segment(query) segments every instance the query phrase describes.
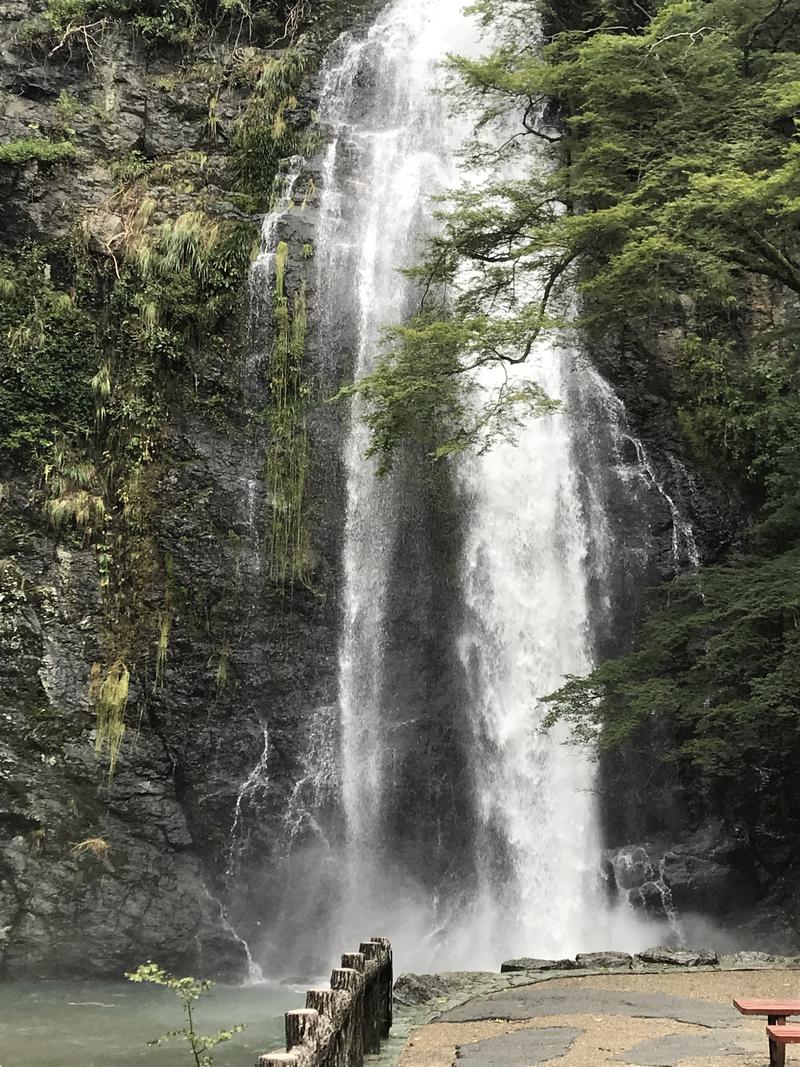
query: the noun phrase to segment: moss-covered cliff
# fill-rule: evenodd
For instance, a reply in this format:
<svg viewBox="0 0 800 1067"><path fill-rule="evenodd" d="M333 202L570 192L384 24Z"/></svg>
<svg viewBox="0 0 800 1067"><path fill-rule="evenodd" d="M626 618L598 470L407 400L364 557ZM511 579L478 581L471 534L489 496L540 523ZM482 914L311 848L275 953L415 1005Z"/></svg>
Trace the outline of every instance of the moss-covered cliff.
<svg viewBox="0 0 800 1067"><path fill-rule="evenodd" d="M264 716L270 715L270 772L277 797L289 795L297 779L302 715L330 702L331 632L327 594L335 555L324 550L325 494L303 492L317 475L301 457L302 327L303 226L287 246L287 303L261 309L260 319L287 316L285 354L259 350L250 328L248 276L282 160L317 143L309 81L327 42L367 5L356 3L133 3L84 0L0 4L0 89L5 117L0 128L0 517L0 632L3 638L0 755L0 964L4 974L116 973L151 954L173 966L240 972L244 948L227 929L217 896L226 889L237 791L262 756ZM313 212L313 179L306 174L296 195ZM279 834L264 824L262 856L266 861Z"/></svg>

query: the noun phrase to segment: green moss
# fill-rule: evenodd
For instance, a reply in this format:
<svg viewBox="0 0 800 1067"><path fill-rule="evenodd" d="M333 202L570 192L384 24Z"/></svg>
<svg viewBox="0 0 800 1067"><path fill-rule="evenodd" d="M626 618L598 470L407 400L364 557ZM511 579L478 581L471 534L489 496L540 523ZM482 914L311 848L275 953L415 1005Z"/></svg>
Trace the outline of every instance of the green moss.
<svg viewBox="0 0 800 1067"><path fill-rule="evenodd" d="M0 259L0 406L0 458L24 465L49 463L57 438L82 439L90 433L94 422L91 382L100 361L100 348L91 296L91 282L76 246L55 246L49 250L29 243L14 256Z"/></svg>
<svg viewBox="0 0 800 1067"><path fill-rule="evenodd" d="M273 195L275 178L284 159L294 154L309 155L314 147L315 132L293 121L293 113L298 104L297 95L304 80L313 68L317 55L306 38L300 38L296 44L268 60L256 84L234 138L234 162L235 174L242 191L249 193L262 203L267 203Z"/></svg>
<svg viewBox="0 0 800 1067"><path fill-rule="evenodd" d="M0 145L0 164L19 166L35 161L46 164L54 164L74 161L78 155L78 150L75 145L68 141L57 142L42 138L18 138Z"/></svg>

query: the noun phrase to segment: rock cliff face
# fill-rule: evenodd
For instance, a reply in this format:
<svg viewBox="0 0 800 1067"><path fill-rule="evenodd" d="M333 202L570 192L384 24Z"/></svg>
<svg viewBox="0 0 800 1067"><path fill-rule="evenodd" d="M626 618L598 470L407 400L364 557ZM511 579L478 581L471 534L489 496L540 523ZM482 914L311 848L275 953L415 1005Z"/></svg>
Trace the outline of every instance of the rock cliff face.
<svg viewBox="0 0 800 1067"><path fill-rule="evenodd" d="M110 576L101 539L45 519L49 452L33 463L5 455L0 475L0 976L115 975L149 957L177 970L234 975L246 969L246 949L233 927L257 947L261 918L276 915L289 941L298 922L285 883L314 870L324 908L326 876L321 823L336 803L336 777L319 756L333 746L342 493L338 413L323 405L311 413L308 512L312 549L306 582L287 583L271 569L265 517L275 498L266 476L265 382L253 369L258 338L249 337L246 274L230 286L240 296L225 342L195 336L184 363L161 363L155 453L137 468L147 499L132 523L131 478L123 483L120 436L94 449L116 546ZM123 257L146 196L160 225L203 207L207 221L257 230L265 205L240 196L229 180L235 129L253 94L253 76L274 54L218 32L188 50L152 43L122 23L103 22L86 37L41 37L42 2L0 2L0 252L12 260L34 246L41 251L48 280L63 273L64 246L78 241L97 280L92 312L104 332L115 314L109 292L126 278ZM675 571L674 510L691 523L700 557L713 560L731 535L738 510L721 487L686 466L671 413L666 349L657 339L648 345L638 340L595 354L597 364L625 402L631 430L619 462L642 465L635 441L644 445L652 471L639 503L652 520L612 510L617 552L624 561L610 599L598 651L607 652L628 640L647 585ZM642 771L631 770L624 797L605 790L611 844L658 840L640 861L670 876L675 907L700 911L736 877L734 859L706 858L728 831L680 844L680 837L695 828L684 797L649 793ZM119 659L121 646L130 672L126 734L114 775L95 753L97 696L91 677ZM283 229L288 251L287 286L297 293L313 233L312 167L295 193L309 208ZM41 138L76 149L66 162L47 161L39 149L10 159L1 149ZM309 336L307 358L336 378L347 371L347 341L339 339L336 367L320 357L328 339ZM614 860L617 883L647 903L651 877L625 874ZM435 608L421 604L414 629L436 645ZM341 5L319 39L324 40L369 5ZM294 110L299 124L310 110L309 78ZM738 900L744 910L763 895L763 879ZM669 815L633 820L624 813L656 807ZM135 415L124 411L126 449L135 435ZM87 356L84 387L99 369Z"/></svg>
<svg viewBox="0 0 800 1067"><path fill-rule="evenodd" d="M3 639L0 753L0 964L5 975L114 974L152 955L170 966L209 973L243 973L246 951L228 926L217 896L230 896L231 836L240 788L264 754L264 725L267 721L271 811L261 813L255 841L263 864L284 835L282 822L290 795L302 777L304 716L331 703L331 665L335 643L331 589L337 551L328 545L314 561L313 590L297 584L291 596L270 577L265 551L265 431L250 415L264 401L247 377L247 276L242 276L236 340L227 363L202 340L195 347L189 384L167 381L155 462L147 469L149 500L141 567L120 568L123 586L136 585L136 619L155 620L159 635L147 624L134 637L125 736L114 778L94 752L95 714L89 695L92 666L109 662L108 636L120 628L109 586L97 548L73 530L55 531L43 516L42 468L6 460L0 473L0 631ZM248 225L256 238L261 214L233 200L225 179L234 129L253 89L230 75L234 67L263 65L272 55L221 33L188 51L153 45L124 25L108 22L59 50L56 37L37 42L43 4L17 2L0 4L0 84L5 112L0 141L11 146L31 137L67 138L78 149L74 162L56 166L36 158L0 163L1 251L13 257L35 244L57 271L59 242L83 234L91 257L109 262L132 220L124 192L133 172L155 170L147 191L158 219L172 219L197 207L198 185L208 219ZM316 526L325 526L326 494L319 490L312 501ZM250 835L247 794L239 805L237 834Z"/></svg>

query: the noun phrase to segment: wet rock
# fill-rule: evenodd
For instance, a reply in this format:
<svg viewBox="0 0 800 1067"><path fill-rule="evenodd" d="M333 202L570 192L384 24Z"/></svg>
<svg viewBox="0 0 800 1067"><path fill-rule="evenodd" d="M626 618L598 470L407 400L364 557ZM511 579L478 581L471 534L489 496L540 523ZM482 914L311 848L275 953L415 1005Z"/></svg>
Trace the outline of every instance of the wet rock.
<svg viewBox="0 0 800 1067"><path fill-rule="evenodd" d="M626 953L614 951L577 954L575 962L576 967L584 969L630 969L633 962L633 957Z"/></svg>
<svg viewBox="0 0 800 1067"><path fill-rule="evenodd" d="M775 955L766 952L751 950L746 950L720 956L720 965L727 969L733 969L750 970L776 968L787 968L792 969L800 967L800 957Z"/></svg>
<svg viewBox="0 0 800 1067"><path fill-rule="evenodd" d="M569 959L553 960L533 958L519 958L506 961L501 964L501 973L524 971L570 970L576 968L576 963Z"/></svg>
<svg viewBox="0 0 800 1067"><path fill-rule="evenodd" d="M643 911L650 917L661 919L666 918L666 912L663 887L652 881L648 881L640 886L629 890L627 896L628 902L633 909Z"/></svg>
<svg viewBox="0 0 800 1067"><path fill-rule="evenodd" d="M716 952L686 948L676 948L665 946L658 946L644 951L636 955L635 959L639 962L646 964L661 964L685 967L706 966L716 966L720 962Z"/></svg>
<svg viewBox="0 0 800 1067"><path fill-rule="evenodd" d="M661 864L662 876L671 893L673 905L678 911L687 910L720 915L731 909L742 896L742 881L735 869L710 857L676 849L665 854Z"/></svg>
<svg viewBox="0 0 800 1067"><path fill-rule="evenodd" d="M428 975L409 973L402 975L396 980L393 991L393 998L396 1004L407 1006L417 1005L446 996L449 990L448 983L439 975Z"/></svg>
<svg viewBox="0 0 800 1067"><path fill-rule="evenodd" d="M628 849L621 849L609 854L609 861L613 870L617 885L622 889L638 888L652 878L652 866L646 850L640 846Z"/></svg>

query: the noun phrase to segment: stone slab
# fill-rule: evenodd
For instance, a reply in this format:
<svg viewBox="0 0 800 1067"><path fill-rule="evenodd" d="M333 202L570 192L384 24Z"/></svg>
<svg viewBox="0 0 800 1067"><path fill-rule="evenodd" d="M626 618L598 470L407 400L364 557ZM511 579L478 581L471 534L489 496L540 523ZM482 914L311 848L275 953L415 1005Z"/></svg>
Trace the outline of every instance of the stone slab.
<svg viewBox="0 0 800 1067"><path fill-rule="evenodd" d="M615 1057L618 1061L638 1067L675 1067L687 1059L704 1057L709 1058L741 1056L748 1051L738 1044L735 1038L723 1032L718 1034L675 1034L641 1042L628 1051L619 1054Z"/></svg>
<svg viewBox="0 0 800 1067"><path fill-rule="evenodd" d="M603 951L605 952L581 953L575 957L575 964L577 968L591 969L598 968L620 969L627 970L631 969L633 962L633 957L629 954L616 951Z"/></svg>
<svg viewBox="0 0 800 1067"><path fill-rule="evenodd" d="M442 1022L466 1022L496 1019L521 1020L555 1016L591 1014L669 1019L710 1028L731 1026L738 1022L738 1016L732 1006L720 1005L692 998L683 998L658 993L624 992L597 989L553 988L544 983L505 991L469 1001L446 1012L439 1017Z"/></svg>
<svg viewBox="0 0 800 1067"><path fill-rule="evenodd" d="M717 954L711 951L687 948L675 948L667 946L659 946L642 951L635 956L636 960L645 964L660 964L683 967L707 967L716 966L719 962Z"/></svg>
<svg viewBox="0 0 800 1067"><path fill-rule="evenodd" d="M577 1028L561 1027L553 1027L529 1030L522 1030L460 1046L457 1050L455 1063L468 1065L472 1067L527 1067L562 1057L568 1053L576 1039L583 1031Z"/></svg>
<svg viewBox="0 0 800 1067"><path fill-rule="evenodd" d="M576 968L576 962L570 959L555 960L532 958L519 958L505 961L501 964L501 973L524 971L536 971L571 970Z"/></svg>

